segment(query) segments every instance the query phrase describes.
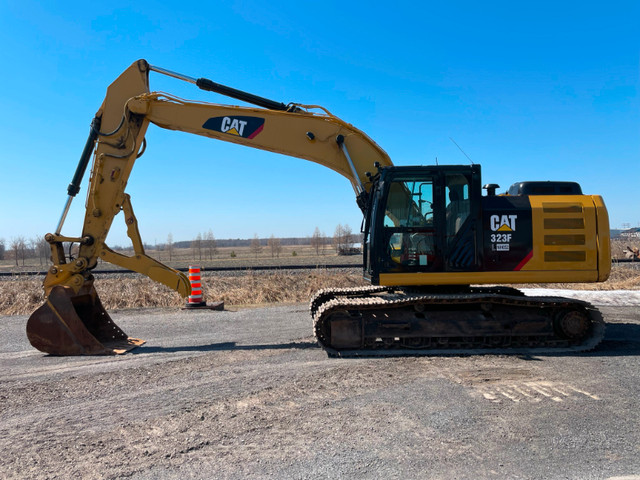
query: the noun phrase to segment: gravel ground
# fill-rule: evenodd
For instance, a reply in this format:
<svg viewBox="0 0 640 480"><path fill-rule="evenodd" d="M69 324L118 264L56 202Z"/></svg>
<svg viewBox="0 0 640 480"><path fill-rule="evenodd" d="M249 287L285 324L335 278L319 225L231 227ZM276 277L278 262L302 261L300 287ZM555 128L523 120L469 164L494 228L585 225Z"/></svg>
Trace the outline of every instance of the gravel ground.
<svg viewBox="0 0 640 480"><path fill-rule="evenodd" d="M379 359L330 359L313 341L306 304L247 310L186 312L173 309L113 312L113 319L130 335L147 339L146 345L119 357L50 357L31 349L24 335L25 316L0 317L0 469L3 478L122 478L145 479L219 478L542 478L599 479L640 475L640 315L635 306L618 305L601 307L608 325L605 340L596 351L580 355L415 357Z"/></svg>

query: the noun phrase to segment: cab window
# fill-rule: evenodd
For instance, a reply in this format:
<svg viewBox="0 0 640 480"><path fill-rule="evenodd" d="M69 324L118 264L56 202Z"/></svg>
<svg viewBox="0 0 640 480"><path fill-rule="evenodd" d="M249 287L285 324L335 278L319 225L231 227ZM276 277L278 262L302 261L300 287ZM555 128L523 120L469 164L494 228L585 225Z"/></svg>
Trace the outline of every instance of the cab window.
<svg viewBox="0 0 640 480"><path fill-rule="evenodd" d="M388 258L392 264L405 267L418 266L423 267L432 265L435 257L434 200L434 184L432 178L417 179L413 178L409 180L398 179L390 184L385 211L384 224Z"/></svg>
<svg viewBox="0 0 640 480"><path fill-rule="evenodd" d="M448 243L452 241L470 214L470 205L469 180L466 175L458 174L450 174L446 176L446 194L445 198L446 206L446 234Z"/></svg>
<svg viewBox="0 0 640 480"><path fill-rule="evenodd" d="M384 225L390 227L417 227L433 225L433 181L429 179L420 181L393 181L390 187L386 207Z"/></svg>

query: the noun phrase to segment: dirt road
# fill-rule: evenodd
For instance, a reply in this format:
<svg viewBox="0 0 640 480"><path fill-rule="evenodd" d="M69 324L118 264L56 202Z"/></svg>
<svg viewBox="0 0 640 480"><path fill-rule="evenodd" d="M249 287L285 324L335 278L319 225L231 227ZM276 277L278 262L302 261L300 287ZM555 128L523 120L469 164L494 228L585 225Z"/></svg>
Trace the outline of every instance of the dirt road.
<svg viewBox="0 0 640 480"><path fill-rule="evenodd" d="M382 359L330 359L314 344L306 304L230 312L187 312L168 310L116 312L112 317L130 335L147 339L147 344L130 354L117 357L48 357L30 348L24 334L25 316L0 317L0 470L3 478L132 478L136 479L235 478L606 478L640 474L640 315L635 307L602 307L608 326L605 341L592 353L579 355L431 357Z"/></svg>

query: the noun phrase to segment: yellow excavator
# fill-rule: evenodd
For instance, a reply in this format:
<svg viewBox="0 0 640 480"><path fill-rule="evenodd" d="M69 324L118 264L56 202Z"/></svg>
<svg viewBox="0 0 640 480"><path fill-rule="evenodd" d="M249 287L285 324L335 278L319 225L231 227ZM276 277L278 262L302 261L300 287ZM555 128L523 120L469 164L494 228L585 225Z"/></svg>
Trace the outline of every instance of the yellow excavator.
<svg viewBox="0 0 640 480"><path fill-rule="evenodd" d="M363 273L372 286L349 289L327 289L317 292L309 303L316 341L332 356L497 352L585 351L594 348L604 335L604 322L599 312L586 302L558 297L531 297L514 288L499 284L606 281L610 272L609 214L600 195L584 195L576 182L532 181L515 183L506 194L496 195L497 184L482 185L480 165L420 166L394 166L386 153L364 133L319 106L277 102L200 78L193 78L138 60L127 69L108 87L104 101L92 122L89 136L68 190L68 197L55 232L44 236L51 247L53 263L43 283L47 301L29 317L26 334L34 348L53 355L86 355L123 353L145 342L126 335L111 319L96 294L92 272L100 259L148 276L187 297L191 288L186 276L146 255L126 186L136 159L145 152L145 135L149 124L309 160L334 170L350 180L363 216ZM195 84L200 88L257 106L249 107L186 101L165 93L149 92L150 71ZM72 200L93 157L82 234L75 238L60 233ZM131 257L110 250L105 241L115 215L122 212L135 251ZM77 257L66 257L62 242L78 243Z"/></svg>

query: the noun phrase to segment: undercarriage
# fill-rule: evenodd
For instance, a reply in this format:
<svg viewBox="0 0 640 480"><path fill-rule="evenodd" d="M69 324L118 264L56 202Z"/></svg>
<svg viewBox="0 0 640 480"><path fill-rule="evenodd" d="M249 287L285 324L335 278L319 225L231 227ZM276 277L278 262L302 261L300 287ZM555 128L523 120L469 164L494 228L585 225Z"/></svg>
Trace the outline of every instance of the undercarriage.
<svg viewBox="0 0 640 480"><path fill-rule="evenodd" d="M603 339L605 326L600 312L587 302L559 297L529 297L513 287L463 287L422 289L393 287L369 287L350 289L329 289L318 292L311 301L310 307L317 341L332 356L383 356L493 353L498 354L520 354L589 351Z"/></svg>

